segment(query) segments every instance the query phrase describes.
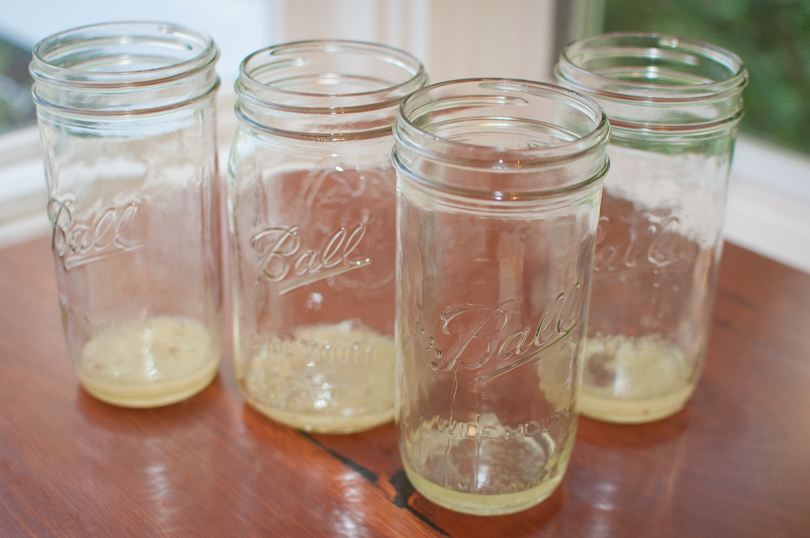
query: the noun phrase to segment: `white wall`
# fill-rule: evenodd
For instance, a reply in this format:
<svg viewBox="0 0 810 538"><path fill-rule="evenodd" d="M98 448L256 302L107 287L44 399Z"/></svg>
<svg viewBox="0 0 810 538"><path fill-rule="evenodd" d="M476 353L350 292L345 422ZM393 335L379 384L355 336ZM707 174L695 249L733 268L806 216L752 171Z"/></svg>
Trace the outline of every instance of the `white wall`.
<svg viewBox="0 0 810 538"><path fill-rule="evenodd" d="M353 39L383 43L412 53L423 61L432 82L466 77L505 77L550 80L555 36L555 0L359 0L326 1L322 0L273 0L271 12L273 34L278 42L320 38Z"/></svg>
<svg viewBox="0 0 810 538"><path fill-rule="evenodd" d="M0 9L0 34L24 48L30 49L42 39L55 33L79 26L104 22L135 20L157 20L185 25L208 32L219 45L221 54L219 65L220 76L231 83L237 78L239 61L253 51L270 44L273 39L272 27L266 23L270 16L270 4L265 0L152 0L121 1L79 0L5 0Z"/></svg>

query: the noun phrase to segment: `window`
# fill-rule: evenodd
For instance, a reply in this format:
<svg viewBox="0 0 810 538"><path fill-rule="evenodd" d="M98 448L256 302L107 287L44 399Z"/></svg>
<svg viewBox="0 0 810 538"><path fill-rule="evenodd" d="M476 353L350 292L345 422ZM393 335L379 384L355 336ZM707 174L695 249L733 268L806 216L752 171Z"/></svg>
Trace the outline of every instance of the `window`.
<svg viewBox="0 0 810 538"><path fill-rule="evenodd" d="M30 51L4 39L0 35L0 134L20 126L32 125L36 122L35 111L30 95L32 81L27 69L30 58Z"/></svg>
<svg viewBox="0 0 810 538"><path fill-rule="evenodd" d="M741 135L736 151L726 223L727 235L732 241L810 272L810 186L810 0L602 0L603 31L635 31L664 33L700 39L733 51L742 58L749 72L749 84L744 93L745 113L740 125Z"/></svg>
<svg viewBox="0 0 810 538"><path fill-rule="evenodd" d="M647 0L606 0L604 12L604 31L653 31L700 39L732 50L742 58L750 74L749 84L745 91L745 116L741 123L741 131L768 141L810 154L810 0L776 1L772 0Z"/></svg>
<svg viewBox="0 0 810 538"><path fill-rule="evenodd" d="M10 65L14 87L0 79L0 94L4 85L11 89L0 101L0 245L47 231L44 182L36 127L30 126L27 68L31 47L43 37L75 26L113 20L166 20L205 30L213 36L222 50L218 70L223 80L218 111L221 158L226 156L235 124L232 87L241 60L252 51L277 42L317 38L357 39L380 42L407 50L423 60L433 83L450 78L485 76L525 78L548 81L559 50L571 39L604 31L652 31L694 37L731 49L743 57L752 78L745 94L746 114L736 152L726 219L727 237L739 244L810 272L810 248L796 248L810 243L810 0L507 0L237 0L142 0L136 3L41 0L37 2L7 2L0 18L0 44L0 71ZM13 101L17 109L2 104Z"/></svg>
<svg viewBox="0 0 810 538"><path fill-rule="evenodd" d="M0 246L46 233L49 227L45 213L46 197L44 177L34 110L30 92L31 79L28 74L31 50L38 41L54 33L79 26L101 22L127 20L164 20L202 29L213 36L221 51L218 69L222 82L220 117L225 120L232 119L232 86L237 76L239 63L244 56L272 42L271 4L263 0L201 0L191 3L180 0L142 0L138 2L113 2L40 0L36 2L5 2L0 19ZM222 130L226 136L232 131L231 123Z"/></svg>

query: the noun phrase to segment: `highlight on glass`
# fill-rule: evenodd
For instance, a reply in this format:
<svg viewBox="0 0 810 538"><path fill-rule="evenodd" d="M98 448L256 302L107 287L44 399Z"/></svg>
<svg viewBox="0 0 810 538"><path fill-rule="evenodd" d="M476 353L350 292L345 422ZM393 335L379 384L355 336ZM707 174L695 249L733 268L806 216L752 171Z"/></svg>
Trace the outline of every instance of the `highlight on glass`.
<svg viewBox="0 0 810 538"><path fill-rule="evenodd" d="M739 57L729 51L702 42L669 36L644 34L607 34L576 41L565 49L554 72L560 84L595 99L606 111L613 130L608 151L612 166L604 184L580 405L581 413L591 418L620 423L644 423L668 417L684 407L697 387L707 349L714 296L723 241L722 230L730 166L739 122L743 112L742 94L748 76Z"/></svg>
<svg viewBox="0 0 810 538"><path fill-rule="evenodd" d="M220 266L220 186L217 171L214 99L219 85L215 68L219 53L212 39L204 33L169 23L125 22L82 27L50 36L35 46L31 67L48 190L48 209L63 321L70 357L86 392L110 404L132 407L152 407L184 400L206 387L216 375L220 357L222 296Z"/></svg>
<svg viewBox="0 0 810 538"><path fill-rule="evenodd" d="M306 41L279 45L256 52L245 59L236 85L239 122L228 163L231 252L233 261L235 360L239 387L250 405L275 421L308 431L343 433L367 429L392 420L394 403L394 321L395 173L389 156L393 145L392 127L400 101L427 82L422 63L409 54L383 45L346 41Z"/></svg>
<svg viewBox="0 0 810 538"><path fill-rule="evenodd" d="M450 509L478 515L503 514L526 509L546 499L560 483L567 468L576 433L579 366L583 348L602 180L609 166L605 151L610 130L604 113L595 102L557 86L519 80L475 79L441 83L416 92L403 103L394 131L397 141L393 154L398 176L397 249L397 403L396 416L400 453L407 476L418 491L428 499Z"/></svg>

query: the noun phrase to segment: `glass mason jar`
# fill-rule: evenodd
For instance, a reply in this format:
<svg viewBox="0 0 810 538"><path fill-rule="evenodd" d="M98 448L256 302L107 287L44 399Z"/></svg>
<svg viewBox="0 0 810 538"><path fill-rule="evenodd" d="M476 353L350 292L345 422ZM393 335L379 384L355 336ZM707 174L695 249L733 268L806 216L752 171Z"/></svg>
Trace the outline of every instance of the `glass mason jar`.
<svg viewBox="0 0 810 538"><path fill-rule="evenodd" d="M389 157L393 143L392 127L400 100L425 84L426 76L421 63L409 54L382 45L345 41L306 41L279 45L253 53L243 61L236 87L239 122L229 161L229 207L234 280L234 326L236 374L241 391L251 406L277 422L308 431L343 433L362 430L387 422L393 417L394 367L394 304L395 174Z"/></svg>
<svg viewBox="0 0 810 538"><path fill-rule="evenodd" d="M565 48L554 73L561 84L595 99L607 112L612 131L610 145L611 172L605 180L597 245L580 409L587 417L619 423L649 422L672 415L682 408L695 390L706 353L719 260L723 243L722 228L728 178L738 123L743 113L742 92L748 77L740 59L730 52L702 42L666 36L637 34L606 34L577 41Z"/></svg>
<svg viewBox="0 0 810 538"><path fill-rule="evenodd" d="M585 327L602 179L608 168L606 153L609 127L604 113L593 101L552 85L516 80L478 79L446 82L420 90L403 102L395 128L397 143L392 157L398 171L397 276L397 412L399 445L405 471L415 488L431 501L457 511L481 515L510 513L527 508L547 498L563 479L575 438L579 363Z"/></svg>
<svg viewBox="0 0 810 538"><path fill-rule="evenodd" d="M77 28L46 38L35 47L31 65L49 196L48 207L63 320L69 352L84 390L104 402L130 407L151 407L180 401L204 389L216 375L220 354L221 327L220 236L219 212L221 197L217 169L214 98L219 84L215 69L219 51L209 36L180 26L158 23L112 23Z"/></svg>

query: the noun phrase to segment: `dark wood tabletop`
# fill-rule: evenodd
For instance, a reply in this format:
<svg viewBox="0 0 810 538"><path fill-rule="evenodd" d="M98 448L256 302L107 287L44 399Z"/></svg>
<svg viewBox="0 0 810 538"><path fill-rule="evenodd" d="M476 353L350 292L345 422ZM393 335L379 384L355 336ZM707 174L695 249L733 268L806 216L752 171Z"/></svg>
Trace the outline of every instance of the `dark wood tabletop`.
<svg viewBox="0 0 810 538"><path fill-rule="evenodd" d="M559 489L541 505L519 514L486 518L462 515L440 508L415 493L404 476L397 452L394 427L390 424L361 434L343 436L309 435L274 424L246 406L236 387L229 343L218 376L209 388L185 402L149 411L116 408L94 400L80 388L66 352L57 300L56 281L47 238L0 250L0 537L121 537L320 536L352 537L399 536L574 537L810 537L810 276L727 243L723 259L706 368L693 400L681 413L655 424L624 427L581 419L571 465Z"/></svg>

